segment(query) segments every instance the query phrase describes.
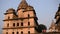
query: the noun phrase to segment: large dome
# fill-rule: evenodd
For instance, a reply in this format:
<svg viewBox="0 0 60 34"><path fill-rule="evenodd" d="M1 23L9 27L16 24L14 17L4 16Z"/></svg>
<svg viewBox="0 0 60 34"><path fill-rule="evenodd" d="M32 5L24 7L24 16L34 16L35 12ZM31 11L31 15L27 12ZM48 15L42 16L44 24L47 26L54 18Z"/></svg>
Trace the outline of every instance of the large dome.
<svg viewBox="0 0 60 34"><path fill-rule="evenodd" d="M27 4L26 0L22 0L18 7L18 9L25 8L27 8L28 4Z"/></svg>
<svg viewBox="0 0 60 34"><path fill-rule="evenodd" d="M10 8L5 12L10 13L15 12L15 10L16 9Z"/></svg>

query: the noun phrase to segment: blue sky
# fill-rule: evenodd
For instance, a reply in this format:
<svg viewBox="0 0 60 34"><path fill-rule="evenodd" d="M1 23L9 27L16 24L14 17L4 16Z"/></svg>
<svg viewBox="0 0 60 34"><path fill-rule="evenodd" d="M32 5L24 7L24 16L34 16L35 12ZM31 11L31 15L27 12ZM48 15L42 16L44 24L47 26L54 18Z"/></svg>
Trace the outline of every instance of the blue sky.
<svg viewBox="0 0 60 34"><path fill-rule="evenodd" d="M47 26L48 27L49 27L52 21L53 20L54 20L55 13L57 12L58 6L60 2L60 0L26 0L28 4L34 7L36 13L38 18L38 22L39 24L43 24ZM21 1L22 0L0 0L0 34L1 32L2 29L1 29L3 26L3 21L2 21L4 18L4 13L5 13L7 9L12 8L14 8L16 10L18 6Z"/></svg>

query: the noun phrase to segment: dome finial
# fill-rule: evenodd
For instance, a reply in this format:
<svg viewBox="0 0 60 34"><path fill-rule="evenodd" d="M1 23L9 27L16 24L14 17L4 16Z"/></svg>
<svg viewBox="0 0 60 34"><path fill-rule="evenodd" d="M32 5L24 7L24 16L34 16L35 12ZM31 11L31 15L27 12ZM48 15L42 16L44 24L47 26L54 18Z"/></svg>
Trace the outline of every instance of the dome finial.
<svg viewBox="0 0 60 34"><path fill-rule="evenodd" d="M26 0L21 0L20 5L19 3L18 9L22 8L26 8L28 6L28 2L27 4Z"/></svg>
<svg viewBox="0 0 60 34"><path fill-rule="evenodd" d="M23 1L24 1L25 0L23 0Z"/></svg>
<svg viewBox="0 0 60 34"><path fill-rule="evenodd" d="M26 0L21 0L24 1Z"/></svg>

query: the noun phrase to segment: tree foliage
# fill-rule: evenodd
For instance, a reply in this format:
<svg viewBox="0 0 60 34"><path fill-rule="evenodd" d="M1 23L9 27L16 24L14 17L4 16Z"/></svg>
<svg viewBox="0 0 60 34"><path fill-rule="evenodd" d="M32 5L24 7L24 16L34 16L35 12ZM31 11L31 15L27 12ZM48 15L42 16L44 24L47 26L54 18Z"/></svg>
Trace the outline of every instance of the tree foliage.
<svg viewBox="0 0 60 34"><path fill-rule="evenodd" d="M42 30L47 30L46 26L42 24L39 25L34 28L38 31L36 32L40 32L38 33L42 32Z"/></svg>

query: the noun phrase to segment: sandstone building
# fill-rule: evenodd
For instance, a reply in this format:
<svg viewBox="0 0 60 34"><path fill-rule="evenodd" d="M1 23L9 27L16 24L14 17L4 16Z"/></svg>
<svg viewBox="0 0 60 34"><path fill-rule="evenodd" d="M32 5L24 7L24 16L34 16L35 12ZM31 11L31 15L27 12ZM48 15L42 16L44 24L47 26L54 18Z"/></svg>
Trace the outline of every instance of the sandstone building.
<svg viewBox="0 0 60 34"><path fill-rule="evenodd" d="M43 32L38 34L60 34L60 3L59 6L54 18L56 19L56 21L55 23L53 19L50 27L48 31L49 32Z"/></svg>
<svg viewBox="0 0 60 34"><path fill-rule="evenodd" d="M26 1L27 0L21 0L20 4L18 6L17 10L13 9L14 8L9 8L9 9L5 11L7 12L3 14L5 15L3 22L4 20L4 24L2 30L3 28L2 34L41 34L37 31L38 29L39 31L38 26L39 25L37 21L38 19L36 15L36 13L33 7L29 5L28 4ZM49 27L50 32L46 33L48 32L40 33L42 34L55 34L55 31L57 33L60 32L60 5L59 3L58 11L57 11L55 16L56 22L55 24L53 20L50 28ZM35 27L37 27L37 29L37 30L36 31ZM46 31L46 29L42 30L45 31ZM53 33L51 33L51 32L52 32ZM59 33L59 34L60 34L60 33Z"/></svg>
<svg viewBox="0 0 60 34"><path fill-rule="evenodd" d="M50 24L53 25L49 28L50 30L50 32L56 32L60 32L60 3L57 11L55 15L56 22L54 23L55 22L51 22L55 24ZM53 31L53 30L54 30L55 31Z"/></svg>
<svg viewBox="0 0 60 34"><path fill-rule="evenodd" d="M26 0L22 0L17 9L18 10L12 9L14 8L10 8L6 11L7 12L3 14L5 15L3 22L4 21L3 29L3 33L1 34L37 34L39 33L35 30L35 26L39 25L38 24L37 20L39 19L37 17L35 11L33 7L27 4Z"/></svg>
<svg viewBox="0 0 60 34"><path fill-rule="evenodd" d="M59 6L55 16L56 21L55 25L56 23L56 30L57 28L59 33L60 31L60 3Z"/></svg>

